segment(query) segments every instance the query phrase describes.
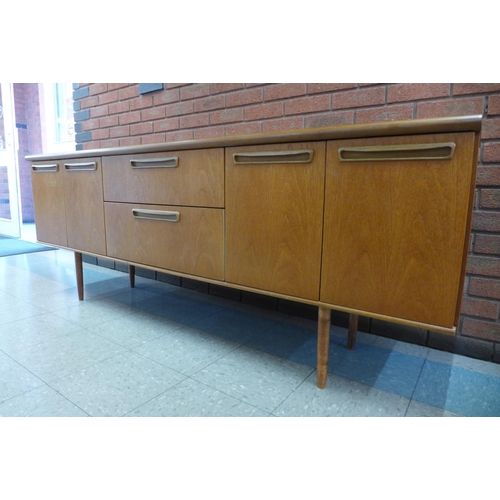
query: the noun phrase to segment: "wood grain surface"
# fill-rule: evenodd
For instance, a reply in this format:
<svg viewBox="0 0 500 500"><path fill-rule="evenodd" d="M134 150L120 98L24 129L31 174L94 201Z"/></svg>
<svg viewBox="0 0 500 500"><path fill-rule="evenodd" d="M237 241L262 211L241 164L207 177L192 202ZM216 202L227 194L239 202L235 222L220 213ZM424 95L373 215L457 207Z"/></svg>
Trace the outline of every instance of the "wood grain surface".
<svg viewBox="0 0 500 500"><path fill-rule="evenodd" d="M327 155L326 194L321 293L321 301L354 309L451 328L454 324L460 280L465 257L464 248L469 208L472 170L471 164L474 148L474 132L458 134L446 134L328 142ZM339 161L338 148L350 146L418 144L427 142L454 142L457 146L452 160L371 161L351 163Z"/></svg>
<svg viewBox="0 0 500 500"><path fill-rule="evenodd" d="M220 209L155 205L127 204L105 202L107 250L108 257L121 259L138 265L143 264L219 280L224 280L224 247L223 243L224 227L224 211ZM132 209L138 209L179 212L179 222L171 222L159 220L138 219L133 216Z"/></svg>
<svg viewBox="0 0 500 500"><path fill-rule="evenodd" d="M317 142L231 148L226 149L226 278L228 282L299 297L317 300L319 296L319 287L323 214L325 156L326 146L324 142ZM234 165L233 154L302 150L313 150L314 154L311 163L294 164L288 163Z"/></svg>

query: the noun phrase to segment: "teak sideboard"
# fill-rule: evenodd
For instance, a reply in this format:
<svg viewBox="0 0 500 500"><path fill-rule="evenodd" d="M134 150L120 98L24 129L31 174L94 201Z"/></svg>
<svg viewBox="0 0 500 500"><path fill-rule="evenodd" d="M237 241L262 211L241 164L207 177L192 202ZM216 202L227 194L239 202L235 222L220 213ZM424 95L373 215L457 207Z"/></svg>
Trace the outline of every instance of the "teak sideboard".
<svg viewBox="0 0 500 500"><path fill-rule="evenodd" d="M481 115L300 130L283 133L261 134L31 156L37 241L74 251L79 297L83 300L82 253L106 257L130 265L132 285L135 266L318 306L318 387L326 385L331 309L350 313L350 343L352 347L357 319L361 315L452 334L457 331L469 241L481 123Z"/></svg>

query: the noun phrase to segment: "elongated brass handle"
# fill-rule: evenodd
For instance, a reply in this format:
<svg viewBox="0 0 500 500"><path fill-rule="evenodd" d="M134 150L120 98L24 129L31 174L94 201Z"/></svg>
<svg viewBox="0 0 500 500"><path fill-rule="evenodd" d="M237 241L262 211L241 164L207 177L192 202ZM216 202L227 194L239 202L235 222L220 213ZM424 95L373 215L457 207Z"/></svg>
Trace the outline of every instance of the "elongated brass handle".
<svg viewBox="0 0 500 500"><path fill-rule="evenodd" d="M81 162L79 163L65 163L64 166L67 172L68 171L90 171L97 170L97 163L95 162Z"/></svg>
<svg viewBox="0 0 500 500"><path fill-rule="evenodd" d="M346 147L339 148L338 153L340 161L345 162L367 161L426 160L444 160L452 158L456 147L455 143L450 142L448 143L420 144L378 146Z"/></svg>
<svg viewBox="0 0 500 500"><path fill-rule="evenodd" d="M166 157L164 158L142 159L131 159L130 161L132 168L136 169L139 168L143 169L148 168L174 168L178 166L179 161L179 157Z"/></svg>
<svg viewBox="0 0 500 500"><path fill-rule="evenodd" d="M180 218L180 212L170 211L149 210L145 209L132 209L133 216L138 219L160 220L170 222L178 222Z"/></svg>
<svg viewBox="0 0 500 500"><path fill-rule="evenodd" d="M59 168L59 164L48 164L44 165L32 165L32 171L35 172L41 172L39 173L46 172L57 172Z"/></svg>
<svg viewBox="0 0 500 500"><path fill-rule="evenodd" d="M233 156L234 163L238 165L247 164L258 164L307 163L311 163L313 156L313 150L298 150L296 151L281 151L259 152L235 153Z"/></svg>

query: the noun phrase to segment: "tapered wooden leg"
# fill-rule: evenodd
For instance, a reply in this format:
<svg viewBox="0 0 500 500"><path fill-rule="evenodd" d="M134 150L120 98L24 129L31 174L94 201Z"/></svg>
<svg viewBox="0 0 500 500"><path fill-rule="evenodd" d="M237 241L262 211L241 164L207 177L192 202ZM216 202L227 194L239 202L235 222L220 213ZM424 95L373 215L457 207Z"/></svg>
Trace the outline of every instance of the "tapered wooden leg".
<svg viewBox="0 0 500 500"><path fill-rule="evenodd" d="M331 310L327 308L319 307L318 314L318 344L317 351L317 387L322 388L326 387L329 350L330 335L331 315Z"/></svg>
<svg viewBox="0 0 500 500"><path fill-rule="evenodd" d="M83 270L82 253L74 252L75 258L75 268L76 272L77 284L79 300L84 300L84 289Z"/></svg>
<svg viewBox="0 0 500 500"><path fill-rule="evenodd" d="M129 271L130 287L133 288L135 287L135 266L131 265L129 265Z"/></svg>
<svg viewBox="0 0 500 500"><path fill-rule="evenodd" d="M347 342L348 348L350 350L354 349L356 340L356 336L358 328L359 315L351 314L349 316L348 344Z"/></svg>

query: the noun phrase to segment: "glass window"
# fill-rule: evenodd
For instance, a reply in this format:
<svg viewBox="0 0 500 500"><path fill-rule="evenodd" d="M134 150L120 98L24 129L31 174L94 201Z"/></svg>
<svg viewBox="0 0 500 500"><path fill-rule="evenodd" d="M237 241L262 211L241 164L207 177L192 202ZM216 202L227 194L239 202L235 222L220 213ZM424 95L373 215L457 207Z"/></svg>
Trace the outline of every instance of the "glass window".
<svg viewBox="0 0 500 500"><path fill-rule="evenodd" d="M67 142L74 142L74 127L73 110L72 85L67 83L53 83L54 121L55 130L54 137L56 143Z"/></svg>

